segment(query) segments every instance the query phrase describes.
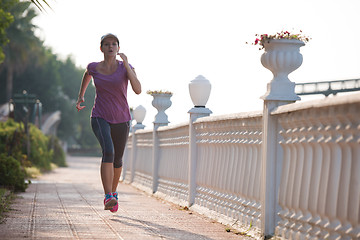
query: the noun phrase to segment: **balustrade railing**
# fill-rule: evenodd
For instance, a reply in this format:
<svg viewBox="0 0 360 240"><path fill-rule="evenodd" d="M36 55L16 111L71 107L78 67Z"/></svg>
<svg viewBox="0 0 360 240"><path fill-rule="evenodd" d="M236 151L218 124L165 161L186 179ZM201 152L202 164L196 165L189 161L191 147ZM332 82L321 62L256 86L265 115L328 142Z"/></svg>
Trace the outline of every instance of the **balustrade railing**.
<svg viewBox="0 0 360 240"><path fill-rule="evenodd" d="M322 101L314 105L303 105L301 109L294 110L292 106L283 106L272 114L279 116L279 122L282 127L280 133L283 138L280 143L284 151L281 181L278 202L282 209L279 213L281 220L276 229L277 235L287 239L303 239L307 238L328 239L359 239L360 225L360 95Z"/></svg>
<svg viewBox="0 0 360 240"><path fill-rule="evenodd" d="M275 117L278 125L276 132L279 140L277 144L281 150L276 156L276 162L282 163L280 170L272 173L280 177L275 206L275 232L278 237L288 239L359 239L360 235L360 94L302 103L290 104L277 107L271 111L271 116ZM195 201L191 205L190 188L190 166L189 124L157 127L158 155L157 181L154 181L153 147L153 130L138 130L130 136L126 150L123 176L126 180L150 191L156 189L156 193L178 203L186 204L201 212L210 212L236 223L242 229L252 227L252 235L260 235L262 221L266 221L262 215L263 192L267 191L262 184L264 162L262 157L263 141L263 112L251 112L253 113L234 114L222 116L211 116L199 118L193 122L196 139L196 185ZM158 184L157 188L153 187L154 182Z"/></svg>
<svg viewBox="0 0 360 240"><path fill-rule="evenodd" d="M132 161L127 161L127 165L124 165L125 179L131 182L133 182L146 187L151 188L152 184L152 159L151 157L153 149L152 136L152 131L146 130L138 130L136 133L131 135L128 141L125 156Z"/></svg>
<svg viewBox="0 0 360 240"><path fill-rule="evenodd" d="M241 114L230 115L222 118L206 117L199 119L194 123L196 131L196 138L198 147L197 166L197 183L195 203L200 206L219 213L229 218L237 220L239 224L248 225L252 224L260 229L260 181L261 163L262 113L258 112L245 116Z"/></svg>
<svg viewBox="0 0 360 240"><path fill-rule="evenodd" d="M264 101L263 111L214 117L210 116L211 110L205 107L211 90L211 83L201 75L189 83L189 93L195 107L189 110L189 123L176 126L169 127L165 109L171 106L170 98L172 94L153 94L153 104L158 110L152 131L136 130L143 128L140 107L136 115L138 119L125 152L123 179L177 203L184 204L199 212L208 213L223 222L231 223L231 226L246 230L250 234L264 238L275 235L281 239L360 239L360 94L342 96L304 103L293 103L301 98L295 93L295 83L290 81L288 75L302 65L303 58L299 48L305 45L299 39L273 39L263 42L264 52L261 57L261 64L272 72L274 77L267 85L267 92L261 97ZM339 82L327 82L334 88Z"/></svg>
<svg viewBox="0 0 360 240"><path fill-rule="evenodd" d="M180 125L173 127L163 127L158 130L159 142L159 170L158 172L159 182L157 191L164 194L169 197L177 199L181 201L187 201L188 197L188 160L189 138L189 125Z"/></svg>

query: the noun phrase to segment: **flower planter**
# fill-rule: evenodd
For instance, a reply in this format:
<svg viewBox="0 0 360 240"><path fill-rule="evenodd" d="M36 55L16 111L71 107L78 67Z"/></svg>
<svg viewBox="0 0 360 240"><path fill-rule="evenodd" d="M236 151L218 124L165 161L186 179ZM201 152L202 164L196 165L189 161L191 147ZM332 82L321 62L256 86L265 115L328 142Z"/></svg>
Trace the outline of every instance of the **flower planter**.
<svg viewBox="0 0 360 240"><path fill-rule="evenodd" d="M154 123L158 124L162 124L166 125L170 122L168 121L168 117L165 113L165 110L169 108L172 104L172 103L170 99L172 95L171 93L152 93L153 98L152 105L156 108L158 112L155 117Z"/></svg>
<svg viewBox="0 0 360 240"><path fill-rule="evenodd" d="M268 69L272 72L274 77L268 85L266 94L262 98L265 100L286 100L293 101L300 100L300 97L295 94L295 83L290 81L288 77L289 74L301 66L303 59L302 55L300 52L300 47L305 46L304 42L299 40L293 39L272 39L264 42L263 46L265 50L261 57L261 62L264 67Z"/></svg>

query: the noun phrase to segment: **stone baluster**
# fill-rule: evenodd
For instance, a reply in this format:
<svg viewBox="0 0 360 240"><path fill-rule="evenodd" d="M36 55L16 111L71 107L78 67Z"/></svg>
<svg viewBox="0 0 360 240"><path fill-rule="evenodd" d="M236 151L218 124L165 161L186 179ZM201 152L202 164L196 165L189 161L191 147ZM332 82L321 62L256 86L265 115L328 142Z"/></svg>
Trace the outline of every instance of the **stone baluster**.
<svg viewBox="0 0 360 240"><path fill-rule="evenodd" d="M313 140L313 136L312 136L308 126L304 123L305 126L303 130L306 131L305 134L303 143L304 145L304 168L302 178L302 182L300 194L299 204L299 208L301 211L302 215L299 220L301 226L299 229L299 238L305 238L306 234L312 227L307 223L311 219L311 215L309 211L309 199L310 195L311 175L314 158L313 146L310 142ZM303 119L306 118L303 114Z"/></svg>
<svg viewBox="0 0 360 240"><path fill-rule="evenodd" d="M352 229L349 229L349 235L355 239L360 237L360 173L359 175L360 169L360 149L359 145L360 141L360 133L359 128L360 124L360 120L357 114L349 114L349 118L351 123L350 137L349 135L348 141L351 149L352 160L351 161L351 171L350 175L351 177L349 187L349 199L347 213L348 211L348 219L353 227ZM356 111L356 105L349 109L349 113L354 113L358 111Z"/></svg>
<svg viewBox="0 0 360 240"><path fill-rule="evenodd" d="M320 230L316 224L320 220L319 209L320 194L321 180L321 174L323 165L324 153L323 148L321 143L323 142L325 138L324 134L325 130L325 126L321 120L320 122L315 111L315 109L313 113L313 118L311 118L312 131L315 136L313 142L314 153L314 157L315 161L313 163L311 179L311 183L309 195L309 210L312 216L308 222L312 228L308 232L308 236L313 236L320 232Z"/></svg>
<svg viewBox="0 0 360 240"><path fill-rule="evenodd" d="M337 215L338 219L341 223L341 227L336 230L339 234L344 235L349 235L354 229L351 224L350 217L350 212L354 210L350 210L351 194L352 188L351 190L353 176L352 172L352 168L356 165L354 155L351 142L354 140L354 130L357 126L354 123L352 117L353 113L351 110L345 114L339 114L338 116L342 126L343 126L343 130L342 139L339 143L342 153L342 165L341 174L339 194Z"/></svg>

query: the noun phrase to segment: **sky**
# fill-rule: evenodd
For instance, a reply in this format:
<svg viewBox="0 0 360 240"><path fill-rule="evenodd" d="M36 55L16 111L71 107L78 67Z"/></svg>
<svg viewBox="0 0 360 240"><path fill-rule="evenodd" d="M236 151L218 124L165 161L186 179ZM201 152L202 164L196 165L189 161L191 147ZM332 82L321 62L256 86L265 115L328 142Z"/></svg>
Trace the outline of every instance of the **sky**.
<svg viewBox="0 0 360 240"><path fill-rule="evenodd" d="M187 85L200 74L211 82L211 93L206 107L213 111L212 116L262 110L263 100L259 98L265 94L267 84L273 77L271 72L262 66L260 59L263 50L245 42L252 43L255 39L255 34L273 34L283 30L296 33L300 30L312 39L300 51L303 56L303 64L295 71L289 75L289 79L294 83L339 80L360 78L360 22L359 18L360 0L304 0L300 1L286 0L273 1L265 0L156 0L47 0L52 9L40 13L33 21L39 28L37 35L43 40L45 45L49 47L62 58L70 56L79 67L85 68L88 63L104 60L99 48L101 36L107 33L116 34L120 41L120 51L126 54L130 63L134 66L138 77L141 82L143 91L140 95L135 95L129 86L128 97L129 106L135 108L141 104L146 110L146 116L143 123L147 129L152 128L157 111L152 105L152 96L146 94L146 90L168 90L173 92L172 105L166 112L171 125L187 122L189 118L188 112L193 106ZM300 97L305 101L323 96ZM86 99L85 105L91 107L93 99Z"/></svg>

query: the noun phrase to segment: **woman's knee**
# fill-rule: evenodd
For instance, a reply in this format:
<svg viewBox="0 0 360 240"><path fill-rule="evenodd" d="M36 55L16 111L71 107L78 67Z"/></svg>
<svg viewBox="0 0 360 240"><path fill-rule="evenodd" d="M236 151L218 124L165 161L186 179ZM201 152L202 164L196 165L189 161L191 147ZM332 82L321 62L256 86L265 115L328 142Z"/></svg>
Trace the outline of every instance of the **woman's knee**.
<svg viewBox="0 0 360 240"><path fill-rule="evenodd" d="M121 168L123 164L122 161L122 159L118 160L115 160L114 163L114 168Z"/></svg>
<svg viewBox="0 0 360 240"><path fill-rule="evenodd" d="M112 163L114 162L114 158L115 154L114 151L103 151L102 162L108 163Z"/></svg>

